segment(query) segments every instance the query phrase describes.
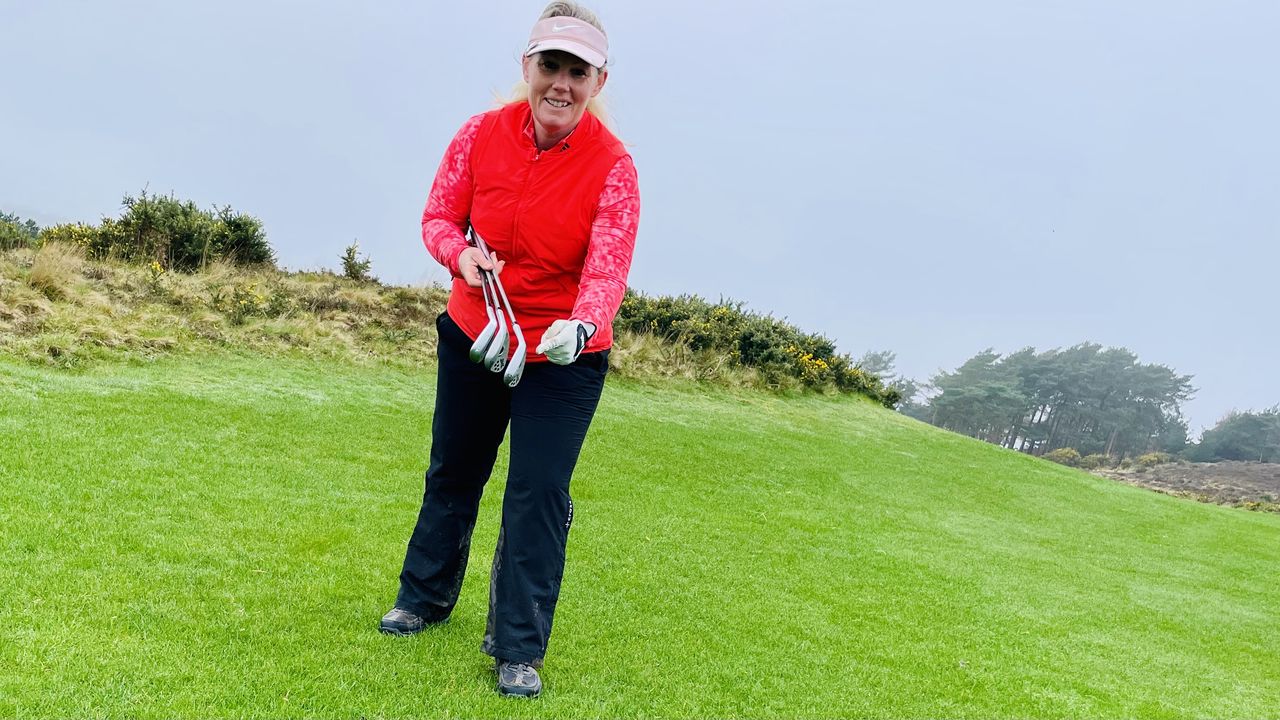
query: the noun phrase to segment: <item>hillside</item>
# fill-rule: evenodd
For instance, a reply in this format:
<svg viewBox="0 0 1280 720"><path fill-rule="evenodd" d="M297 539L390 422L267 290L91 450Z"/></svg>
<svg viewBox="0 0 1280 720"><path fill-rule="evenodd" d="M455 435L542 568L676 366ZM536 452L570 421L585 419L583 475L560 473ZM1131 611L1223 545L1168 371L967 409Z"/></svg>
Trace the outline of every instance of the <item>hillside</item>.
<svg viewBox="0 0 1280 720"><path fill-rule="evenodd" d="M435 361L434 319L448 301L446 288L386 286L371 278L353 279L325 271L286 271L267 265L238 266L216 259L197 272L171 272L156 262L146 265L111 259L89 260L82 244L50 240L38 248L0 249L0 352L38 364L77 369L102 361L150 362L160 357L226 351L289 357L336 358L422 367ZM616 376L648 379L683 378L732 387L863 395L891 408L901 396L819 334L807 333L784 320L746 310L744 304L725 300L713 303L694 296L652 297L628 291L616 318L610 372Z"/></svg>
<svg viewBox="0 0 1280 720"><path fill-rule="evenodd" d="M271 717L929 717L1280 718L1280 600L1273 572L1280 562L1280 517L1188 502L1110 481L931 428L859 399L814 395L788 397L670 381L662 384L611 379L574 484L576 520L543 698L523 706L494 696L480 644L504 465L486 493L461 602L450 623L407 642L378 636L375 623L393 597L403 547L420 501L434 381L430 368L322 357L251 357L225 351L160 356L146 363L98 362L73 371L0 357L0 716Z"/></svg>

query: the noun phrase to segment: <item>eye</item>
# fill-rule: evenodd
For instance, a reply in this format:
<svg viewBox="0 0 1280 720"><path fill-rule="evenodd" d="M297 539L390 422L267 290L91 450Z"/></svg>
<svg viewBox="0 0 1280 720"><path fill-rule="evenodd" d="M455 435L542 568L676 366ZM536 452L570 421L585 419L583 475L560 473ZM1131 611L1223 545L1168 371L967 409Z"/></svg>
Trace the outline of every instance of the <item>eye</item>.
<svg viewBox="0 0 1280 720"><path fill-rule="evenodd" d="M544 60L540 60L539 64L542 70L546 72L553 73L559 71L560 67L559 63L553 60Z"/></svg>
<svg viewBox="0 0 1280 720"><path fill-rule="evenodd" d="M584 79L588 76L588 72L585 68L579 67L573 67L570 72L571 76L575 79Z"/></svg>

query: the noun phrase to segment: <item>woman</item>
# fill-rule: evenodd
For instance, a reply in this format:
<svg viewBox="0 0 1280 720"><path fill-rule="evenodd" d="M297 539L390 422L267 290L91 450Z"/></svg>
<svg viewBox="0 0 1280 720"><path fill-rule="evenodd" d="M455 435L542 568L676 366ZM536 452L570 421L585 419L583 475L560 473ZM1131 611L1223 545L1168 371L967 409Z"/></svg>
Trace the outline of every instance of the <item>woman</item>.
<svg viewBox="0 0 1280 720"><path fill-rule="evenodd" d="M510 423L510 462L499 537L492 567L488 624L481 649L495 658L499 693L536 697L560 585L573 509L569 481L603 387L612 339L612 321L624 295L638 221L639 197L634 165L623 146L596 115L597 98L607 81L607 38L594 14L573 2L554 2L534 26L521 64L528 97L469 119L453 139L438 170L423 216L423 240L430 253L455 276L447 311L439 317L438 377L430 459L422 508L407 549L396 606L381 620L382 632L407 636L448 617L458 599L481 494L506 429ZM506 387L501 375L469 360L468 349L487 322L480 270L498 272L529 344L523 376L516 388ZM493 262L465 239L471 226L493 251Z"/></svg>

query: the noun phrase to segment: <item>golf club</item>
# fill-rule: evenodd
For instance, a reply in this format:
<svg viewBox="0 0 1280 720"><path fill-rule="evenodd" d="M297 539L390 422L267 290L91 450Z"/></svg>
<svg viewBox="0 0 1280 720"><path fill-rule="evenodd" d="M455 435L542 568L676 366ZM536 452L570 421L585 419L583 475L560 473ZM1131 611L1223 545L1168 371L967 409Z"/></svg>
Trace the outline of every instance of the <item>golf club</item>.
<svg viewBox="0 0 1280 720"><path fill-rule="evenodd" d="M490 289L484 279L483 270L481 273L482 285L481 285L485 300L485 308L488 318L488 322L471 347L469 355L471 361L479 363L485 358L486 352L491 344L500 324L505 325L505 319L498 317L495 313L490 296Z"/></svg>
<svg viewBox="0 0 1280 720"><path fill-rule="evenodd" d="M506 295L505 289L495 274L492 278L502 299L502 304L505 308L512 326L512 334L517 338L517 348L503 376L504 382L510 387L515 387L521 379L526 357L526 342Z"/></svg>
<svg viewBox="0 0 1280 720"><path fill-rule="evenodd" d="M515 387L521 379L525 363L527 344L500 279L496 273L490 273L490 278L496 288L502 304L494 303L500 314L503 306L512 326L511 334L517 338L517 349L506 369L503 376L504 382L510 387ZM488 259L492 261L492 256L486 244L472 226L471 233L482 254ZM504 322L501 330L506 331Z"/></svg>
<svg viewBox="0 0 1280 720"><path fill-rule="evenodd" d="M502 309L497 300L497 293L490 287L490 291L493 295L493 307L498 317L496 333L483 357L483 364L494 372L500 372L506 367L509 348L509 336L505 318L502 313ZM496 279L490 271L481 270L482 284L496 283Z"/></svg>

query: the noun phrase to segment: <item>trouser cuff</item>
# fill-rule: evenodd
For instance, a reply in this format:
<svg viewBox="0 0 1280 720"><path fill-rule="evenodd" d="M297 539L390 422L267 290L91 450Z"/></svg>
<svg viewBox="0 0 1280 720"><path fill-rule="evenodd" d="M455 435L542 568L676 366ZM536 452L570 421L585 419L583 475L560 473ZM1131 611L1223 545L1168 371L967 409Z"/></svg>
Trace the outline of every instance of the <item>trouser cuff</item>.
<svg viewBox="0 0 1280 720"><path fill-rule="evenodd" d="M503 648L497 646L489 643L483 643L481 647L482 651L496 659L519 663L529 664L536 668L540 668L543 664L543 658L541 654L533 655L526 651L521 651Z"/></svg>

